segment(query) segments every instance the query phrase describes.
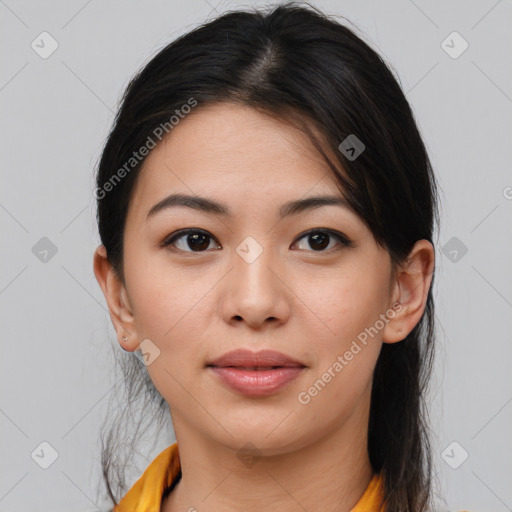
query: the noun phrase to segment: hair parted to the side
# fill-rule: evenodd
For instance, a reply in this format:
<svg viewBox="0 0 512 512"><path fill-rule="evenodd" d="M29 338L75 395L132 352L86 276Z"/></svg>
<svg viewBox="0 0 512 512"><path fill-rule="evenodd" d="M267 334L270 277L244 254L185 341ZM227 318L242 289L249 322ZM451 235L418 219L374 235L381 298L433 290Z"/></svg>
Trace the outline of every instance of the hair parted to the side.
<svg viewBox="0 0 512 512"><path fill-rule="evenodd" d="M389 251L394 265L403 263L415 242L423 238L433 243L433 234L439 222L437 184L426 150L409 105L395 77L381 57L352 30L307 3L292 2L270 8L229 12L188 32L159 51L129 83L102 153L97 172L97 190L105 191L104 186L131 157L134 150L144 145L157 127L168 122L171 116L192 98L200 106L221 101L238 102L297 126L306 133L327 162L348 202L369 228L378 243ZM433 470L425 396L432 371L435 333L432 281L422 319L403 341L383 345L374 373L368 430L368 452L374 471L383 473L387 512L425 512L431 507ZM147 406L139 409L140 419L131 407L118 417L102 439L102 467L108 493L115 504L125 492L124 470L141 435L141 424L149 418L162 417L169 409L152 384L142 363L132 354L119 351L126 384L126 397L130 406L141 399L154 406L154 416L148 416ZM109 261L123 282L123 235L128 208L144 159L105 193L97 196L97 218L101 242L106 248ZM349 161L337 146L352 133L365 144L365 151L357 158ZM137 425L130 439L126 437L130 420ZM129 450L122 454L121 445Z"/></svg>

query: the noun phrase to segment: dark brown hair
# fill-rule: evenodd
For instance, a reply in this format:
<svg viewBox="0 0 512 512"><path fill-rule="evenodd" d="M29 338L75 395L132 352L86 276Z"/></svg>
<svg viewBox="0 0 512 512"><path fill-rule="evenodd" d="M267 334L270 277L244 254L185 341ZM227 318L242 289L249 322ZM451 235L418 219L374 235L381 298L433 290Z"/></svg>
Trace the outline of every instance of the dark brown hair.
<svg viewBox="0 0 512 512"><path fill-rule="evenodd" d="M229 12L188 32L158 52L129 83L100 160L97 175L97 200L99 233L110 263L123 282L123 235L128 208L143 161L131 162L133 152L155 138L155 134L193 98L198 106L225 101L238 102L295 125L305 131L331 168L347 201L370 229L378 243L389 251L394 265L403 263L415 242L421 238L433 242L433 232L439 221L436 179L411 109L395 77L381 57L351 29L313 7L292 2L265 10ZM432 368L434 348L434 306L431 285L422 319L402 342L383 345L374 373L368 433L368 452L373 469L383 474L388 512L424 512L430 507L432 472L425 395ZM115 503L125 490L124 472L125 464L121 458L121 438L131 452L143 429L141 425L167 413L166 403L153 386L142 363L132 355L122 354L128 405L102 440L102 465L109 495ZM145 395L147 403L155 404L153 417L144 406L131 441L119 432L129 419L134 420L130 406ZM351 134L364 143L364 150L357 158L337 148ZM310 127L315 127L322 137L315 137Z"/></svg>

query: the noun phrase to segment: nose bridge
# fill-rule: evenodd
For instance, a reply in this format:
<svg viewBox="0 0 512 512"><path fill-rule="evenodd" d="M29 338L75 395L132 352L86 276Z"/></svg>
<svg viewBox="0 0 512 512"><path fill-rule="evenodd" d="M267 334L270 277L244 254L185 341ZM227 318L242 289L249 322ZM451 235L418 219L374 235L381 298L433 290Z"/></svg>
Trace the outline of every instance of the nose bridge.
<svg viewBox="0 0 512 512"><path fill-rule="evenodd" d="M237 247L233 256L235 269L234 278L248 288L248 292L257 293L269 292L272 285L274 274L269 270L274 264L274 252L269 243L264 241L263 236L259 236L260 242L254 236L247 236Z"/></svg>
<svg viewBox="0 0 512 512"><path fill-rule="evenodd" d="M286 300L284 290L286 288L278 277L276 253L269 244L268 239L264 241L262 235L259 242L254 236L247 236L236 248L232 256L232 263L233 269L230 275L225 291L223 315L227 321L240 317L254 326L265 321L268 317L283 320L287 313Z"/></svg>

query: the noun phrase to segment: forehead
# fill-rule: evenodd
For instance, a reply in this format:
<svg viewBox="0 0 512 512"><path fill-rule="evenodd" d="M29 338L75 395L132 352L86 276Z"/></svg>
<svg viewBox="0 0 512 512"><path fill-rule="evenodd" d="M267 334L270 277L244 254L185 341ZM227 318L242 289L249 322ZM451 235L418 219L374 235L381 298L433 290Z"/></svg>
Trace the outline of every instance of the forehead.
<svg viewBox="0 0 512 512"><path fill-rule="evenodd" d="M150 152L144 163L132 201L141 210L148 211L154 203L171 192L177 192L222 198L224 202L245 202L251 199L261 204L277 201L283 203L290 199L321 193L341 195L340 189L327 163L313 145L307 135L294 126L244 105L226 102L197 107L174 127L158 146Z"/></svg>

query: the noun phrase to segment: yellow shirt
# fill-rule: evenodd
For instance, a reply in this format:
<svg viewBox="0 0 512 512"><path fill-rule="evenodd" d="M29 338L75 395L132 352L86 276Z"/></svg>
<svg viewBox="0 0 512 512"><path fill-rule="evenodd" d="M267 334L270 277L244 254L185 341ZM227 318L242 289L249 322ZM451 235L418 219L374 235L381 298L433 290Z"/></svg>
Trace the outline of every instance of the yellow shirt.
<svg viewBox="0 0 512 512"><path fill-rule="evenodd" d="M161 502L164 491L169 487L179 474L181 470L177 442L163 450L150 464L141 476L114 509L114 512L161 512ZM382 482L379 474L374 474L365 492L356 505L350 512L384 512Z"/></svg>

